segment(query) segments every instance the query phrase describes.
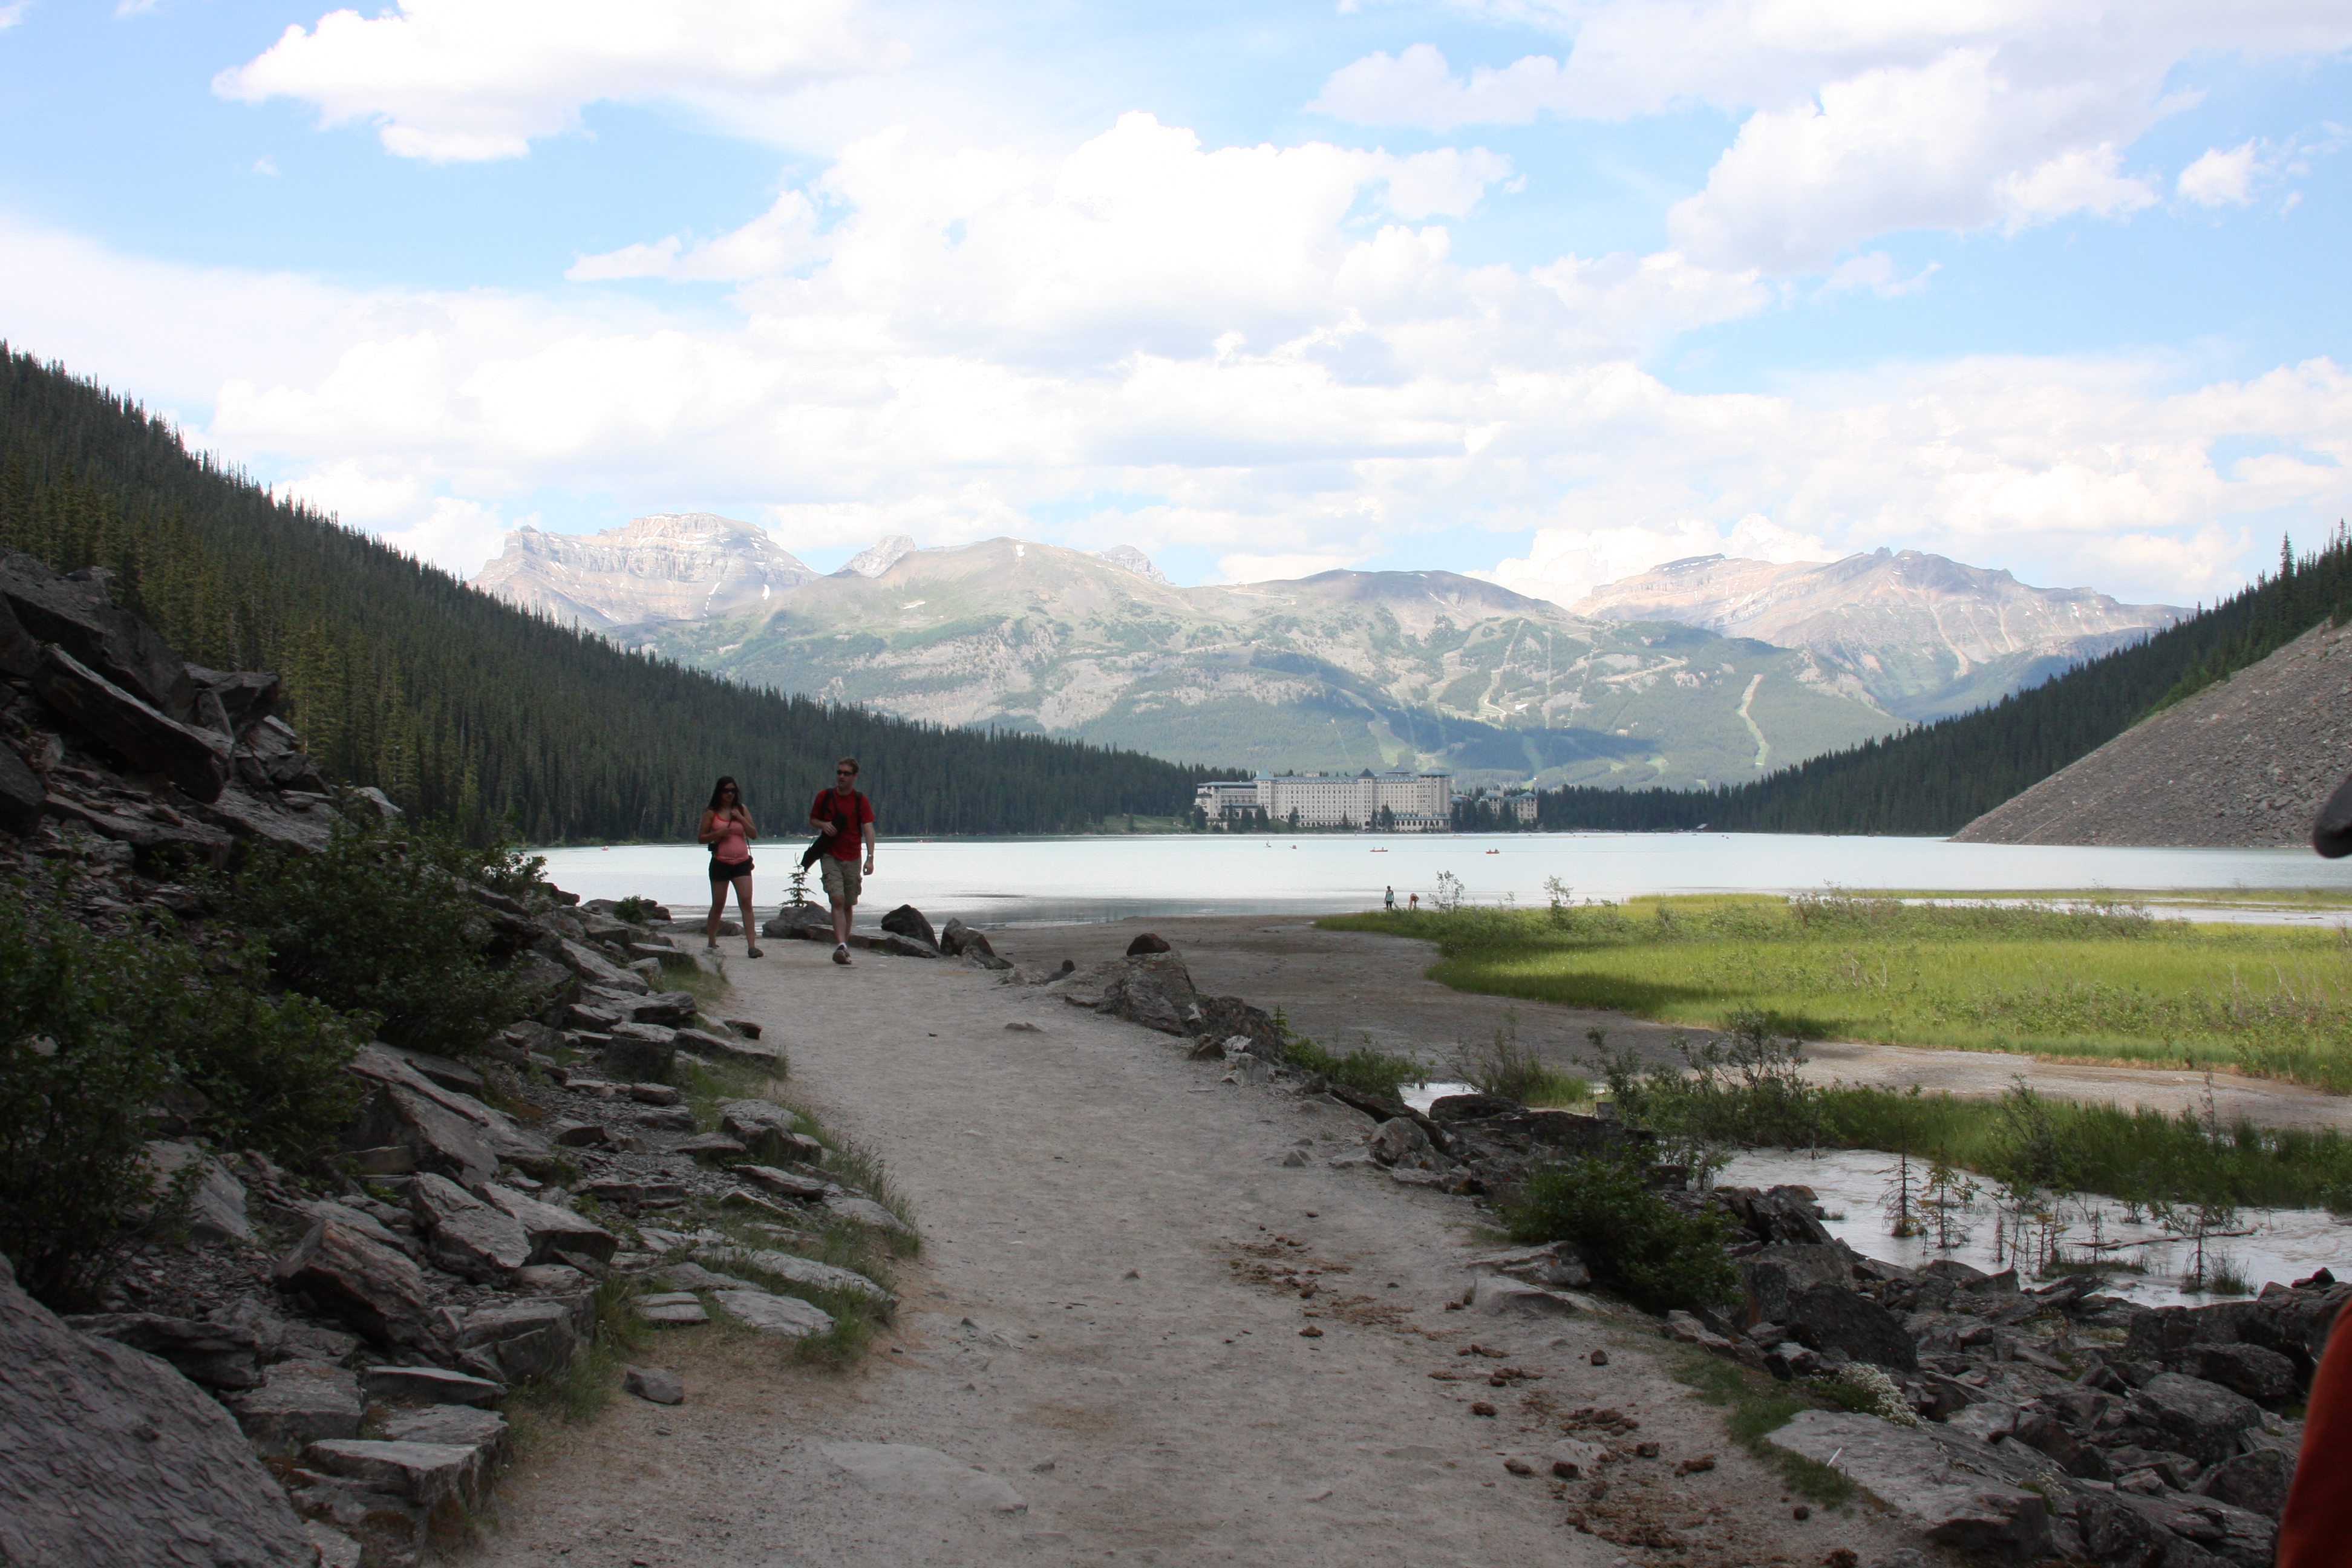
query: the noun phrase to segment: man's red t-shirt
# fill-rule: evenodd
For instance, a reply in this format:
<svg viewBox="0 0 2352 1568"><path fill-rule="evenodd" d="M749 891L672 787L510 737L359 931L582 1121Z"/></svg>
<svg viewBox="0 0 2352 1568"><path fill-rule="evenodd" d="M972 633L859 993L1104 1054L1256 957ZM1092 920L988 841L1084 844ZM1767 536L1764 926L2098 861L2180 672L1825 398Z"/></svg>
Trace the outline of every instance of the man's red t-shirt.
<svg viewBox="0 0 2352 1568"><path fill-rule="evenodd" d="M824 852L844 861L856 861L862 856L862 826L876 820L872 804L862 793L853 791L851 802L840 802L835 790L828 787L818 794L809 814L811 820L821 822L838 820L844 826L829 838Z"/></svg>

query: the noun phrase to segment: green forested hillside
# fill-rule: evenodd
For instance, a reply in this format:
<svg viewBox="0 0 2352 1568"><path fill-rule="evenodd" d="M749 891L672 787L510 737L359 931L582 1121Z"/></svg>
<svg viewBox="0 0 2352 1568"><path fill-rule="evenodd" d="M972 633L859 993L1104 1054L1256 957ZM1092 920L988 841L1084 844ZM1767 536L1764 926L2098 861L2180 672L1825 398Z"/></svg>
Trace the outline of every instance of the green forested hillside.
<svg viewBox="0 0 2352 1568"><path fill-rule="evenodd" d="M1984 709L1819 757L1745 785L1694 791L1567 789L1541 796L1540 826L1648 831L1707 826L1722 831L1946 835L2106 742L2145 716L2263 658L2324 620L2352 618L2352 542L2340 525L2324 550L2298 558L2284 545L2278 573L2146 641L2096 659Z"/></svg>
<svg viewBox="0 0 2352 1568"><path fill-rule="evenodd" d="M513 609L185 449L175 432L129 401L0 345L0 542L68 571L96 564L116 572L115 599L153 622L186 658L215 668L276 669L286 679L285 711L328 772L350 783L378 784L403 805L454 817L478 838L508 821L532 843L689 837L717 773L738 774L764 829L791 832L839 753L859 754L886 835L1031 832L1078 827L1116 813L1166 816L1189 810L1193 784L1212 772L1068 742L940 728L749 689L638 655Z"/></svg>

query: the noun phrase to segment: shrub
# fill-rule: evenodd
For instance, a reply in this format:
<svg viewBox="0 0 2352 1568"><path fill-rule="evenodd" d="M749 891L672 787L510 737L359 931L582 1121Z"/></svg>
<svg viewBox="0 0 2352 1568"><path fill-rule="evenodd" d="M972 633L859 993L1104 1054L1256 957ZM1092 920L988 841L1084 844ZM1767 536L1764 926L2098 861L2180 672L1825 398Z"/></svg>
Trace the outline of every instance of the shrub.
<svg viewBox="0 0 2352 1568"><path fill-rule="evenodd" d="M157 1033L146 980L147 958L132 942L91 934L63 921L37 932L17 918L0 920L0 1251L12 1260L19 1283L36 1297L64 1310L86 1305L97 1295L138 1237L134 1213L156 1202L154 1172L145 1159L146 1113L172 1082L171 1060Z"/></svg>
<svg viewBox="0 0 2352 1568"><path fill-rule="evenodd" d="M649 925L654 917L654 911L658 907L650 900L633 894L617 901L612 911L614 918L631 925Z"/></svg>
<svg viewBox="0 0 2352 1568"><path fill-rule="evenodd" d="M1591 1086L1582 1076L1555 1068L1543 1062L1535 1047L1521 1046L1516 1039L1516 1014L1507 1014L1507 1021L1486 1047L1461 1049L1453 1066L1462 1079L1481 1092L1500 1096L1531 1107L1569 1105L1591 1099Z"/></svg>
<svg viewBox="0 0 2352 1568"><path fill-rule="evenodd" d="M1360 1092L1389 1100L1397 1100L1406 1086L1425 1081L1426 1070L1412 1060L1380 1051L1368 1043L1343 1055L1331 1052L1307 1037L1284 1032L1285 1058L1291 1065Z"/></svg>
<svg viewBox="0 0 2352 1568"><path fill-rule="evenodd" d="M263 943L274 982L341 1013L371 1015L382 1037L396 1045L446 1053L464 1052L523 1011L529 1001L488 921L466 884L484 883L514 896L538 887L536 863L504 848L470 848L444 825L376 823L346 817L324 851L305 857L280 850L258 852L234 876L214 884L223 917Z"/></svg>
<svg viewBox="0 0 2352 1568"><path fill-rule="evenodd" d="M1623 1157L1587 1157L1540 1169L1528 1177L1527 1200L1504 1211L1511 1236L1528 1245L1567 1240L1582 1248L1594 1269L1644 1309L1655 1311L1728 1300L1738 1291L1738 1273L1724 1254L1725 1216L1714 1207L1685 1215L1650 1187L1647 1157L1631 1153Z"/></svg>
<svg viewBox="0 0 2352 1568"><path fill-rule="evenodd" d="M255 947L230 976L187 994L173 1052L184 1081L209 1102L201 1121L206 1134L226 1146L258 1149L288 1165L307 1166L331 1151L356 1107L360 1087L343 1071L373 1022L366 1015L348 1018L318 1001L299 994L269 995L251 983L267 973L266 955Z"/></svg>

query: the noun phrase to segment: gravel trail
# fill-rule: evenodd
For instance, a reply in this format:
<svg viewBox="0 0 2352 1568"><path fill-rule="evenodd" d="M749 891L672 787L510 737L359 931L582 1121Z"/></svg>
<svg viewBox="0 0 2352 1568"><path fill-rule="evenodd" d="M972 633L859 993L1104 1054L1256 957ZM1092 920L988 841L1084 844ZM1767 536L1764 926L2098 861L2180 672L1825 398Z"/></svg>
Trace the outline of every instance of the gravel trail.
<svg viewBox="0 0 2352 1568"><path fill-rule="evenodd" d="M882 1156L921 1221L923 1258L902 1270L897 1331L846 1373L792 1364L774 1340L718 1328L670 1331L638 1357L683 1374L688 1403L671 1409L625 1397L602 1418L536 1447L502 1488L500 1525L462 1560L477 1565L1194 1563L1483 1568L1503 1564L1817 1564L1841 1545L1873 1563L1900 1538L1864 1510L1798 1521L1779 1479L1724 1437L1720 1416L1665 1374L1668 1348L1642 1318L1526 1321L1445 1310L1462 1293L1478 1213L1468 1200L1400 1187L1376 1170L1327 1165L1370 1125L1355 1113L1273 1089L1227 1085L1168 1038L961 966L868 955L837 969L817 945L774 941L760 962L730 959L730 1015L757 1018L791 1050L791 1090ZM1550 1478L1549 1452L1583 1408L1621 1411L1660 1454L1607 1466L1608 1497ZM863 1443L934 1448L971 1471L916 1473L904 1451L844 1447ZM1504 1365L1537 1375L1496 1387L1487 1375ZM1677 1462L1704 1456L1715 1468L1677 1478ZM1573 1507L1602 1533L1581 1533L1563 1522ZM1645 1532L1657 1548L1612 1544Z"/></svg>

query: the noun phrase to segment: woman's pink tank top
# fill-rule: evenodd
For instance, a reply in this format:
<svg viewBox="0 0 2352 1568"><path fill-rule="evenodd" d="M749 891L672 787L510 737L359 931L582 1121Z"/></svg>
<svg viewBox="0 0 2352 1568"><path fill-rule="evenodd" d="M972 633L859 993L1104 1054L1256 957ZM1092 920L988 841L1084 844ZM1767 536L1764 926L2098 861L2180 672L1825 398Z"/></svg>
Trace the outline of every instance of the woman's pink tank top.
<svg viewBox="0 0 2352 1568"><path fill-rule="evenodd" d="M748 844L737 823L730 819L725 836L712 844L713 858L723 862L735 863L749 858Z"/></svg>

